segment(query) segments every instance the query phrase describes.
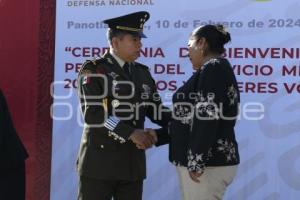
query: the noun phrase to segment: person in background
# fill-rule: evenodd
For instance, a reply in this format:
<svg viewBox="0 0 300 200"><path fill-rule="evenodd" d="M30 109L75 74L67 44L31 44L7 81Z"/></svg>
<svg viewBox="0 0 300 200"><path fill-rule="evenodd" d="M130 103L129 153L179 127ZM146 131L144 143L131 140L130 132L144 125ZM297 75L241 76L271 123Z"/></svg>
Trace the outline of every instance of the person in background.
<svg viewBox="0 0 300 200"><path fill-rule="evenodd" d="M146 169L145 150L153 145L156 141L155 136L144 131L145 116L158 125L165 126L168 124L171 113L167 111L161 114L158 113L162 106L161 100L157 92L155 83L149 71L148 67L135 61L139 55L142 44L140 39L146 36L143 33L143 26L150 16L149 12L141 11L103 21L108 25L107 37L111 49L101 58L85 62L80 70L78 80L78 89L84 121L85 123L78 156L77 165L79 176L79 200L111 200L112 196L115 200L142 200L143 181L146 177Z"/></svg>
<svg viewBox="0 0 300 200"><path fill-rule="evenodd" d="M13 122L11 118L6 100L0 88L0 156L1 160L0 169L0 199L7 200L11 199L14 200L25 200L25 161L28 156L28 154L19 137L14 127Z"/></svg>

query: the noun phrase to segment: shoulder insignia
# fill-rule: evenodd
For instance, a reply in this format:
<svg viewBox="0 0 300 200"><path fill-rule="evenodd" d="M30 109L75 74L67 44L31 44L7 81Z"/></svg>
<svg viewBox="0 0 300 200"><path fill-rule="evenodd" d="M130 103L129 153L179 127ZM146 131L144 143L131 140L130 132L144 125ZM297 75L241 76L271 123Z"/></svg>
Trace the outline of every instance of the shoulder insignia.
<svg viewBox="0 0 300 200"><path fill-rule="evenodd" d="M101 57L94 57L94 58L91 62L95 65L99 64L105 60L105 58Z"/></svg>
<svg viewBox="0 0 300 200"><path fill-rule="evenodd" d="M102 66L100 64L105 62L105 59L100 57L96 58L92 59L94 60L86 60L82 65L81 69L80 69L80 73L82 73L81 71L83 71L85 69L89 69L94 72L96 70L97 72L97 68Z"/></svg>
<svg viewBox="0 0 300 200"><path fill-rule="evenodd" d="M83 72L87 70L91 71L93 69L93 65L91 61L90 60L86 60L82 65L80 69L78 74L81 75L79 74L83 74Z"/></svg>
<svg viewBox="0 0 300 200"><path fill-rule="evenodd" d="M105 72L104 68L100 67L102 68L97 68L96 71L97 74L105 74Z"/></svg>

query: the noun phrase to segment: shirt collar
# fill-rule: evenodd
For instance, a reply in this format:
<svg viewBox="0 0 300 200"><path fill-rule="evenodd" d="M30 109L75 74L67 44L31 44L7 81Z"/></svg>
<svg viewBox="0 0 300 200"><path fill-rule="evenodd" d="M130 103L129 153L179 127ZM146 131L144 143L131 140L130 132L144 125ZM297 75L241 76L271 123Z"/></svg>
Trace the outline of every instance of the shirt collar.
<svg viewBox="0 0 300 200"><path fill-rule="evenodd" d="M110 49L110 53L116 61L117 61L119 65L123 68L123 67L125 63L125 61L123 60L118 56L114 53L112 49Z"/></svg>

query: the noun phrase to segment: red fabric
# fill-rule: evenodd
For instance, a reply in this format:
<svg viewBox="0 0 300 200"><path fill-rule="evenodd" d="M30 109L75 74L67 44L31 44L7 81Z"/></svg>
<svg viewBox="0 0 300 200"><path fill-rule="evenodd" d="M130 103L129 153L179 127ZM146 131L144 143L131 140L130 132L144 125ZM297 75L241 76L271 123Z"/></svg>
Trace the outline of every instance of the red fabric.
<svg viewBox="0 0 300 200"><path fill-rule="evenodd" d="M105 70L101 68L97 68L96 70L97 74L105 74Z"/></svg>
<svg viewBox="0 0 300 200"><path fill-rule="evenodd" d="M29 157L26 162L26 200L36 200L49 199L50 181L51 132L48 127L51 122L49 111L49 106L52 101L49 94L49 86L53 78L53 55L52 57L52 62L42 66L49 70L46 78L40 79L41 75L41 66L44 61L41 57L53 54L54 48L49 48L41 52L39 47L48 42L42 39L46 37L41 30L40 20L44 18L40 14L44 8L39 6L43 4L38 0L23 1L21 0L0 0L0 24L1 28L0 35L0 85L7 99L10 111L17 131L29 154ZM45 128L48 128L45 132L40 132L41 128L40 120L43 120ZM50 4L54 5L55 0L42 1L44 5ZM48 17L48 23L54 24L55 21ZM46 139L41 139L40 135L47 135ZM52 9L52 15L54 20L54 8ZM54 42L54 36L49 38ZM44 86L43 90L40 85ZM51 9L47 14L48 16Z"/></svg>

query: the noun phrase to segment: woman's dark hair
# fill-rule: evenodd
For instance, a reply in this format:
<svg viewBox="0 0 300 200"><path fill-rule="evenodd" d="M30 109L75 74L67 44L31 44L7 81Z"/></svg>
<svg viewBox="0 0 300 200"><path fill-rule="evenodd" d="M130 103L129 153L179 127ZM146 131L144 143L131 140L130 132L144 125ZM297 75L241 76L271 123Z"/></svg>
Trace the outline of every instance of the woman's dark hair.
<svg viewBox="0 0 300 200"><path fill-rule="evenodd" d="M223 54L225 51L224 45L230 41L231 41L231 38L230 33L229 33L224 29L223 25L205 25L200 27L193 32L192 36L196 37L196 39L205 38L208 44L209 48L208 50L213 53Z"/></svg>

